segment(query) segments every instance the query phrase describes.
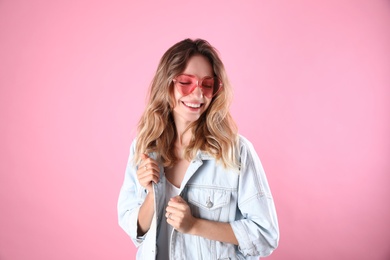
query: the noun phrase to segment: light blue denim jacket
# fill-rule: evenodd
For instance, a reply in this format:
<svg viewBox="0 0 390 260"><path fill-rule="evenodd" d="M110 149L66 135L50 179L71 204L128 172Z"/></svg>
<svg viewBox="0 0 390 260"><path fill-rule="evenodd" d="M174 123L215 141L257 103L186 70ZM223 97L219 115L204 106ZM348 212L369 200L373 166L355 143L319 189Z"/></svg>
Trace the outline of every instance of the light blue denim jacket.
<svg viewBox="0 0 390 260"><path fill-rule="evenodd" d="M267 256L277 247L279 239L279 231L277 217L271 193L261 162L251 143L241 135L239 139L240 159L241 167L239 171L227 170L212 157L204 152L198 151L197 155L191 162L184 177L180 191L180 195L187 201L194 217L222 222L229 222L240 246L206 239L201 237L181 233L175 230L171 233L170 246L170 259L258 259L262 256ZM137 237L137 222L139 209L143 202L147 193L145 189L140 186L136 176L137 166L134 165L133 160L135 145L135 140L131 148L123 185L120 191L118 203L118 214L119 224L131 238L138 249L137 254L137 259L155 259L158 250L156 243L160 222L165 221L165 183L164 168L160 164L160 181L153 185L155 197L154 203L155 211L149 231L142 237ZM151 157L156 158L156 154L150 154Z"/></svg>

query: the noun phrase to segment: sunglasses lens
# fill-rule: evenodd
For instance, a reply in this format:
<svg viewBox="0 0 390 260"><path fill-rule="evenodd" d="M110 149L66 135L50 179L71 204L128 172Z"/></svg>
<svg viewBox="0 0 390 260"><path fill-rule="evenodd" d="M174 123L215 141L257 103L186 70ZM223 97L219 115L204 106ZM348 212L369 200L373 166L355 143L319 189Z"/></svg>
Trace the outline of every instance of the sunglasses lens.
<svg viewBox="0 0 390 260"><path fill-rule="evenodd" d="M178 87L178 89L183 95L187 95L191 93L193 90L194 89L193 86L196 85L196 78L192 77L188 75L179 75L176 79L176 83Z"/></svg>
<svg viewBox="0 0 390 260"><path fill-rule="evenodd" d="M204 78L202 82L202 86L203 94L207 97L211 98L217 91L219 87L219 82L218 78L212 77L206 77L208 78Z"/></svg>

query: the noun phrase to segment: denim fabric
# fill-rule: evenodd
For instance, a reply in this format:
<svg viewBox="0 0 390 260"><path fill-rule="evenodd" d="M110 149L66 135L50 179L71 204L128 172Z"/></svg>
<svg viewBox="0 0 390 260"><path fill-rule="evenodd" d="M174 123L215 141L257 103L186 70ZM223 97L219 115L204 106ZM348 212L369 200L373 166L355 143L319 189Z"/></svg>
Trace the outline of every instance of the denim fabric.
<svg viewBox="0 0 390 260"><path fill-rule="evenodd" d="M183 180L180 193L190 206L193 216L204 219L222 222L229 222L238 241L238 246L231 244L210 240L201 237L181 233L175 230L171 233L170 246L170 259L258 259L262 256L267 256L277 247L279 239L279 231L276 212L270 189L262 165L254 148L248 140L240 135L239 142L239 149L241 166L239 170L228 170L218 163L214 158L199 150L196 157L192 160ZM142 237L137 237L137 222L139 209L143 202L147 193L145 189L138 183L136 173L137 169L132 160L136 143L134 141L131 148L123 185L120 191L118 202L118 214L119 224L130 237L138 249L137 254L137 259L154 259L158 251L156 240L161 220L165 221L165 210L164 206L165 194L165 179L163 166L160 165L160 182L153 185L155 196L155 211L149 231ZM156 158L156 154L150 154L151 158Z"/></svg>

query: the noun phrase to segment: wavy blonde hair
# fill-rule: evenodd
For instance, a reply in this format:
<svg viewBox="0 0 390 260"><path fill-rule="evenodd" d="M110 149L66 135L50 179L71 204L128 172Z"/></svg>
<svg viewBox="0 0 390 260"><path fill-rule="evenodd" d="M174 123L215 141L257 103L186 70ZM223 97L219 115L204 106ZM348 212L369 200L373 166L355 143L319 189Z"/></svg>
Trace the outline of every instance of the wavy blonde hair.
<svg viewBox="0 0 390 260"><path fill-rule="evenodd" d="M201 150L211 155L222 163L224 167L231 168L238 168L239 164L238 161L237 150L238 134L237 127L229 111L232 98L232 89L229 82L222 62L216 49L210 45L207 41L200 39L193 40L186 39L177 43L167 50L160 60L156 73L151 83L147 105L143 114L139 122L135 158L135 162L139 162L141 153L156 152L165 167L169 167L175 164L178 159L175 153L174 145L178 134L176 131L175 123L173 119L172 111L175 105L173 78L184 71L190 58L195 55L201 55L205 57L210 61L215 75L221 79L223 83L223 88L212 100L208 108L195 122L191 123L187 130L192 131L192 138L189 144L185 149L184 158L191 161L196 155L197 151Z"/></svg>

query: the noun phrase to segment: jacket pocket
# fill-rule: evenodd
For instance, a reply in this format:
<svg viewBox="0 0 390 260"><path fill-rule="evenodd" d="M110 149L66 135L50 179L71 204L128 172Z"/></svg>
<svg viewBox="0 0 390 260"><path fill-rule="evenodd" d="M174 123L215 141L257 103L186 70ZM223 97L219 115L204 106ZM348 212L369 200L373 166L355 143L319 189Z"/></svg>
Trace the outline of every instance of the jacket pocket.
<svg viewBox="0 0 390 260"><path fill-rule="evenodd" d="M231 196L231 191L218 188L205 187L193 186L188 186L187 196L190 208L193 216L204 219L223 222L228 222L229 216L229 211Z"/></svg>

